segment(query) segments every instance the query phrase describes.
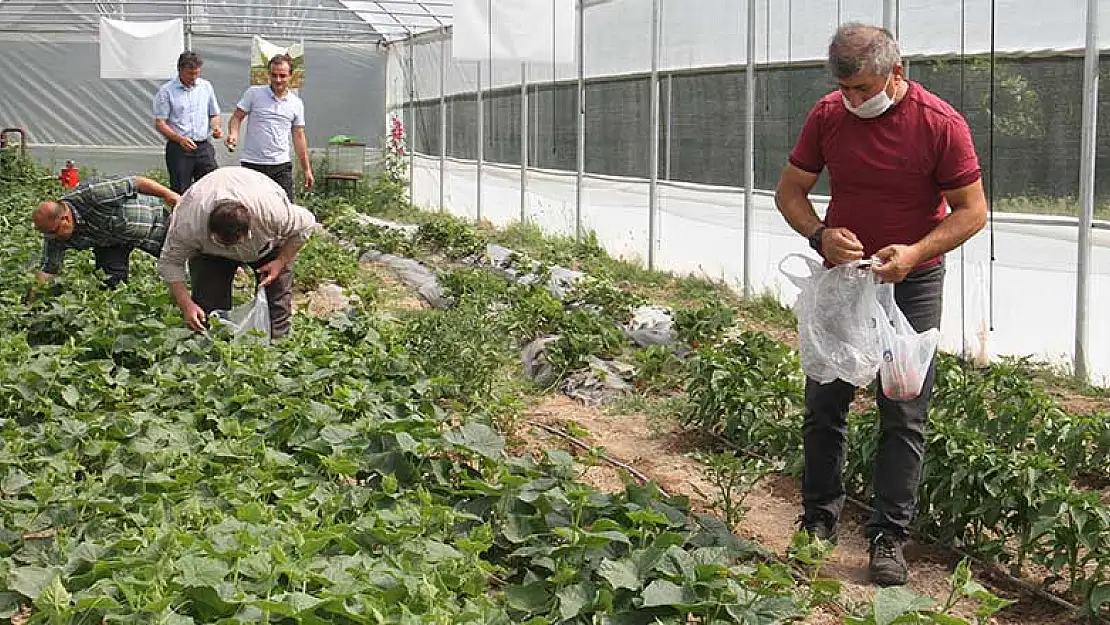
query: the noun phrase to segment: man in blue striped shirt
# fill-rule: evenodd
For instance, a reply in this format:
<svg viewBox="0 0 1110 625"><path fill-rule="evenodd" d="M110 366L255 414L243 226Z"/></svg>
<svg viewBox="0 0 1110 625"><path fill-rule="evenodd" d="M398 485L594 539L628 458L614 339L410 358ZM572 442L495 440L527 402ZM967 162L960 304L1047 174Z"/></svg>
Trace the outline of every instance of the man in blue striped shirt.
<svg viewBox="0 0 1110 625"><path fill-rule="evenodd" d="M156 129L167 139L165 156L172 189L180 195L194 182L218 167L214 147L209 138L222 138L222 124L219 107L212 84L199 76L204 62L196 52L186 51L179 56L177 64L178 76L164 84L154 96L153 105Z"/></svg>

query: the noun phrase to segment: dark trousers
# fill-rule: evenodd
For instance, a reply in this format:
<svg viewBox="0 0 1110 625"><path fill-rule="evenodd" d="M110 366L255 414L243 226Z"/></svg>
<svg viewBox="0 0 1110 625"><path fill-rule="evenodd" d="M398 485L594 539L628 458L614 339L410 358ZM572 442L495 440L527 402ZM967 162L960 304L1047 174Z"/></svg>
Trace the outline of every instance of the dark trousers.
<svg viewBox="0 0 1110 625"><path fill-rule="evenodd" d="M129 276L129 258L133 248L126 245L118 245L107 247L97 247L93 249L96 268L106 274L104 285L109 288L115 288L119 283L127 281Z"/></svg>
<svg viewBox="0 0 1110 625"><path fill-rule="evenodd" d="M185 192L193 183L212 171L218 168L215 151L211 141L197 142L197 149L189 152L175 142L167 142L165 152L165 159L172 190L180 194Z"/></svg>
<svg viewBox="0 0 1110 625"><path fill-rule="evenodd" d="M293 179L293 167L291 162L280 164L259 164L244 162L240 162L242 167L254 170L264 174L273 180L284 189L290 202L294 200Z"/></svg>
<svg viewBox="0 0 1110 625"><path fill-rule="evenodd" d="M215 310L229 310L232 306L232 289L234 276L238 268L244 263L223 257L202 254L189 259L189 270L192 282L192 298L207 314ZM293 273L291 265L284 268L273 282L267 285L266 289L271 325L271 334L273 338L279 338L288 334L291 325ZM255 270L277 257L277 251L260 260L246 265Z"/></svg>
<svg viewBox="0 0 1110 625"><path fill-rule="evenodd" d="M865 529L867 536L872 537L881 532L905 538L915 512L924 454L924 438L928 408L934 382L935 364L931 364L920 395L909 402L892 400L883 395L881 384L876 384L877 402L881 418L880 435L874 463L873 485L875 510ZM807 378L805 393L807 409L803 427L804 449L803 502L806 518L824 517L828 522L839 519L845 500L843 477L848 410L857 389L840 379L824 385ZM944 266L940 265L917 271L895 286L895 301L917 332L940 327L942 308Z"/></svg>

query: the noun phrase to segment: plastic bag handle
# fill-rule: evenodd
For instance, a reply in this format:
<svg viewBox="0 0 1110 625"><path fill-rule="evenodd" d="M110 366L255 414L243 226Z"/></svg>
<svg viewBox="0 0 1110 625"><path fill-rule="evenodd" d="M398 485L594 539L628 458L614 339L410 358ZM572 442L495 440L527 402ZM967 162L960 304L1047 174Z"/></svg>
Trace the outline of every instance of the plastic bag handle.
<svg viewBox="0 0 1110 625"><path fill-rule="evenodd" d="M783 260L778 261L778 271L782 274L799 289L805 291L808 287L810 283L814 281L814 276L818 270L823 269L823 265L808 256L804 254L793 253L783 256ZM805 261L809 269L808 275L802 275L795 273L791 273L784 268L784 264L792 258L798 258Z"/></svg>
<svg viewBox="0 0 1110 625"><path fill-rule="evenodd" d="M799 253L790 253L783 257L778 264L779 271L788 278L797 279L807 279L812 277L815 269L823 267L820 263L807 256ZM810 269L809 275L802 275L791 273L784 268L785 264L792 258L801 258Z"/></svg>

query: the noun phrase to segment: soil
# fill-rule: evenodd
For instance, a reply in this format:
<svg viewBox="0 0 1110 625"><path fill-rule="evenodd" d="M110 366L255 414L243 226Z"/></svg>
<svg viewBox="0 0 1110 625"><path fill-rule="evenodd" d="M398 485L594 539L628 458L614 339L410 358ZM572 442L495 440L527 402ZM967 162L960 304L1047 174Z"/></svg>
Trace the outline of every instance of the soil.
<svg viewBox="0 0 1110 625"><path fill-rule="evenodd" d="M294 294L294 310L310 316L325 319L336 313L347 309L351 303L350 298L342 287L333 283L322 283L316 289L303 294Z"/></svg>
<svg viewBox="0 0 1110 625"><path fill-rule="evenodd" d="M1110 394L1094 396L1082 394L1070 389L1048 387L1048 392L1061 406L1067 413L1081 415L1099 413L1110 414Z"/></svg>
<svg viewBox="0 0 1110 625"><path fill-rule="evenodd" d="M603 447L607 455L640 471L668 493L687 496L694 511L711 512L712 487L704 477L704 467L691 453L702 447L696 436L676 430L675 426L638 414L610 415L597 408L586 407L565 396L547 396L526 413L513 437L519 444L515 452L535 454L552 447L567 448L568 442L530 424L534 422L562 429L571 420L590 434L580 439L589 445ZM734 529L738 535L755 541L784 557L800 512L799 482L787 476L775 476L761 483L744 501L750 510ZM855 604L869 602L877 589L868 582L868 550L862 527L866 520L864 511L849 506L841 520L838 543L821 571L824 576L838 579L843 585L842 596ZM912 572L907 589L943 602L948 594L947 579L960 558L938 546L911 542L904 551ZM992 583L977 571L976 577L998 595L1018 601L991 620L998 624L1036 624L1059 625L1077 622L1059 606ZM607 464L585 468L581 479L601 490L612 493L622 489L627 478L624 471ZM806 623L820 624L841 622L836 614L821 609L808 617ZM974 604L957 605L956 614L974 621Z"/></svg>

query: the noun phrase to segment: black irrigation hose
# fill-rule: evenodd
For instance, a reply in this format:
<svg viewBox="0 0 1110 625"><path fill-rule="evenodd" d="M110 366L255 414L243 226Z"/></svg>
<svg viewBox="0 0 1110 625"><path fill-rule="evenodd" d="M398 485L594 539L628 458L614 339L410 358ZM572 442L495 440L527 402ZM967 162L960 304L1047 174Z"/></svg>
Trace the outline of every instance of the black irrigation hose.
<svg viewBox="0 0 1110 625"><path fill-rule="evenodd" d="M999 577L1004 581L1027 593L1073 612L1081 612L1081 608L1062 598L1022 579L1010 575L994 564L985 562L973 555L957 547L942 545L930 536L918 531L911 531L911 535L927 543L939 548L947 550L963 558L967 558L972 563L993 576ZM768 462L774 462L770 458L743 448L731 441L715 433L696 430L697 433L706 434L723 445L750 457ZM851 496L846 496L847 501L866 512L873 512L875 508ZM1106 618L1100 615L1098 619L1098 623L1110 623Z"/></svg>

